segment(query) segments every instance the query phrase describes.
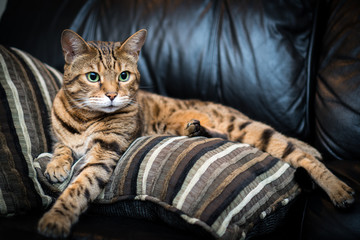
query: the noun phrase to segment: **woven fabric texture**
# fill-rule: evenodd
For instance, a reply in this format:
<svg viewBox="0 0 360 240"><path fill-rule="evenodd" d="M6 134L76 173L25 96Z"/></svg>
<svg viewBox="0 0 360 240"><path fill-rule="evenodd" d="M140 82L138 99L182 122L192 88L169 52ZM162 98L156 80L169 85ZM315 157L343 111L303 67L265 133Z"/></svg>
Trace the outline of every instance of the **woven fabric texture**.
<svg viewBox="0 0 360 240"><path fill-rule="evenodd" d="M0 215L8 216L23 213L35 208L41 208L50 204L51 199L43 193L42 189L37 180L32 160L40 153L46 151L50 151L51 144L49 115L53 98L58 90L62 81L62 77L60 73L24 52L14 48L7 48L0 45L0 156Z"/></svg>
<svg viewBox="0 0 360 240"><path fill-rule="evenodd" d="M110 182L106 186L103 192L95 202L105 205L100 212L116 215L122 215L152 219L160 219L172 225L177 225L179 221L160 211L150 211L149 208L154 208L149 202L177 215L188 224L197 226L210 233L214 238L233 239L245 237L247 232L256 224L278 209L286 205L297 196L300 190L294 179L295 170L286 163L246 144L230 142L222 139L198 137L194 138L167 136L145 136L134 141L118 163ZM44 167L51 156L43 153L36 161L39 175L44 171ZM57 192L54 188L58 187L60 193L65 188L67 183L50 185L50 192ZM82 166L83 157L73 167L71 176L77 176L77 166ZM135 207L142 210L132 212L125 209L132 209L136 206L131 200L144 203ZM117 202L126 202L128 206L110 205ZM45 186L49 186L46 178L42 177Z"/></svg>

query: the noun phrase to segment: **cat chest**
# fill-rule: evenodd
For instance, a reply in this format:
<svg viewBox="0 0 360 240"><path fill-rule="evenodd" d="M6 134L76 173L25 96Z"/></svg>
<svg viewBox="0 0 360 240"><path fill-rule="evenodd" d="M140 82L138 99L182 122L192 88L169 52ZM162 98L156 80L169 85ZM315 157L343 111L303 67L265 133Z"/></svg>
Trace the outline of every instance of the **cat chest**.
<svg viewBox="0 0 360 240"><path fill-rule="evenodd" d="M90 138L89 134L83 133L81 134L73 134L65 136L60 139L61 141L62 142L71 149L73 153L76 158L79 158L84 155L89 147L89 143L91 142L91 136Z"/></svg>
<svg viewBox="0 0 360 240"><path fill-rule="evenodd" d="M124 132L114 127L117 126L116 122L106 122L105 125L103 121L91 124L87 125L87 127L76 133L70 134L61 134L58 136L58 140L71 149L75 158L79 158L83 156L89 152L93 148L94 144L99 142L99 140L105 142L110 139L113 141L119 141L119 138L122 138Z"/></svg>
<svg viewBox="0 0 360 240"><path fill-rule="evenodd" d="M59 124L54 126L54 132L58 142L61 142L72 150L73 154L76 158L82 157L88 151L91 146L91 143L96 136L96 132L100 130L97 124L83 124L83 126L78 125L75 131L70 131Z"/></svg>

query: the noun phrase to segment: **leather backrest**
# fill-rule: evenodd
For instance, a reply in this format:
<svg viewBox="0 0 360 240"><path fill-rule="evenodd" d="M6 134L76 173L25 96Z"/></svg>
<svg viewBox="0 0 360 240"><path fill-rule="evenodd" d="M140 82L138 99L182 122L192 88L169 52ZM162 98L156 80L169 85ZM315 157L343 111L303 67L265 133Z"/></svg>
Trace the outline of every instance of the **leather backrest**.
<svg viewBox="0 0 360 240"><path fill-rule="evenodd" d="M328 20L322 24L326 26L323 40L316 85L315 107L316 135L316 145L322 152L333 158L340 159L360 160L360 1L354 0L337 0L332 2L325 10Z"/></svg>
<svg viewBox="0 0 360 240"><path fill-rule="evenodd" d="M122 40L130 34L141 28L148 28L148 36L139 65L142 76L142 86L146 89L174 97L185 98L198 98L220 102L234 107L255 119L266 122L285 133L304 138L308 136L308 87L310 79L308 66L310 59L315 10L309 1L293 1L239 0L217 1L210 0L152 1L145 0L133 1L94 1L83 7L85 19L80 18L71 27L88 39Z"/></svg>
<svg viewBox="0 0 360 240"><path fill-rule="evenodd" d="M102 0L74 1L46 1L34 7L26 1L16 0L27 5L26 11L18 10L15 0L10 5L8 11L13 11L12 15L5 13L0 25L0 31L12 29L11 34L0 36L1 42L28 50L37 57L59 68L63 63L58 39L54 44L54 38L60 36L61 28L71 28L88 40L97 40L122 41L131 34L142 28L148 29L148 38L142 51L139 66L142 77L142 88L174 97L185 98L197 98L219 102L235 107L252 118L268 123L283 133L302 138L306 138L311 135L309 131L311 119L310 112L311 63L313 47L313 35L317 10L312 0L296 0L292 1L274 0L152 0ZM16 15L16 11L21 11L22 17L20 21ZM15 30L10 27L11 22L17 26Z"/></svg>

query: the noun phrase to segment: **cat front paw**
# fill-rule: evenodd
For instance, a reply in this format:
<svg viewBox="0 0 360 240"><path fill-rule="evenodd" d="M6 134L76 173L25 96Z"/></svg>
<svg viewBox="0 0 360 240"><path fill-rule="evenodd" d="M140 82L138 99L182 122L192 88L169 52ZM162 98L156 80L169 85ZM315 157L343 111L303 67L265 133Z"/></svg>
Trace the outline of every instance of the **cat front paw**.
<svg viewBox="0 0 360 240"><path fill-rule="evenodd" d="M38 232L42 235L47 237L58 238L65 238L69 235L71 227L71 221L63 215L60 213L53 211L49 211L41 218L38 224Z"/></svg>
<svg viewBox="0 0 360 240"><path fill-rule="evenodd" d="M54 183L63 182L69 175L71 167L70 163L67 161L58 161L54 160L50 162L49 162L46 168L46 170L44 174L48 179L50 181Z"/></svg>
<svg viewBox="0 0 360 240"><path fill-rule="evenodd" d="M185 135L189 137L202 136L202 131L203 129L201 125L200 126L200 121L195 119L191 119L187 124L185 130Z"/></svg>
<svg viewBox="0 0 360 240"><path fill-rule="evenodd" d="M328 190L328 194L331 200L336 207L343 208L349 207L351 205L355 202L355 191L343 182L339 180L338 180L333 184L331 184L331 188Z"/></svg>

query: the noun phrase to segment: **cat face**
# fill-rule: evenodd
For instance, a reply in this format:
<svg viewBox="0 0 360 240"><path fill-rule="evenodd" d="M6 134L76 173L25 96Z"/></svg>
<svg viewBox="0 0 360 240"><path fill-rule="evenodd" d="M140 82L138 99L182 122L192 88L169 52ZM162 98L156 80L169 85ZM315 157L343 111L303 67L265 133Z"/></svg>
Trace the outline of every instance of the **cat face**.
<svg viewBox="0 0 360 240"><path fill-rule="evenodd" d="M74 32L70 30L64 30L61 41L65 59L63 90L65 94L72 103L74 107L98 112L111 113L123 109L132 104L139 86L140 75L137 68L137 63L140 50L144 43L146 36L146 30L140 30L129 38L122 44L118 42L103 42L99 41L95 42L87 42Z"/></svg>

